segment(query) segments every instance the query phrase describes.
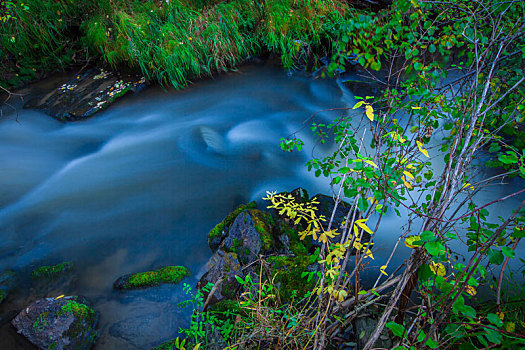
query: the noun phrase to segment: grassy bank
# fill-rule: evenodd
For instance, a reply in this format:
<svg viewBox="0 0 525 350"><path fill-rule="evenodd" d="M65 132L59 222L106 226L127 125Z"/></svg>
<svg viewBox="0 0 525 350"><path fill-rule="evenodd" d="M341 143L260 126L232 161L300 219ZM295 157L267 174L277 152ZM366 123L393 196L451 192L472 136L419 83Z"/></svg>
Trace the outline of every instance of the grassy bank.
<svg viewBox="0 0 525 350"><path fill-rule="evenodd" d="M141 72L149 79L178 88L185 87L190 79L207 76L231 69L250 56L268 49L279 55L285 68L289 68L307 59L330 53L342 31L344 20L351 12L345 2L338 0L272 0L256 1L236 0L228 1L206 0L197 1L183 0L156 1L122 0L81 1L65 0L28 0L23 2L1 1L0 22L0 55L3 68L0 78L0 84L5 87L17 86L37 77L37 72L50 72L63 69L73 64L83 64L87 62L102 62L114 68L127 68Z"/></svg>

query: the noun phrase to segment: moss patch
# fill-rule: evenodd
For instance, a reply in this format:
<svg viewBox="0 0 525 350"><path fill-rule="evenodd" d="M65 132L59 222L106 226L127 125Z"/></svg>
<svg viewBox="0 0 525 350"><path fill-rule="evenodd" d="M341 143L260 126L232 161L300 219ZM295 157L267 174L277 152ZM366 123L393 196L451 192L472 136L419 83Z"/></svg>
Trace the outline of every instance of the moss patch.
<svg viewBox="0 0 525 350"><path fill-rule="evenodd" d="M214 250L220 244L220 240L222 236L222 232L233 223L237 216L243 211L247 209L254 209L256 206L256 202L254 201L247 204L243 204L238 207L227 216L223 221L218 224L209 232L208 237L208 243L211 249Z"/></svg>
<svg viewBox="0 0 525 350"><path fill-rule="evenodd" d="M303 297L307 292L311 291L315 282L312 278L308 283L307 279L302 277L302 273L307 271L307 267L311 264L311 257L307 256L297 256L295 257L281 256L268 257L267 261L273 264L272 272L272 276L276 276L275 281L280 283L279 293L282 301L289 302L295 294L296 296Z"/></svg>
<svg viewBox="0 0 525 350"><path fill-rule="evenodd" d="M191 273L188 268L181 266L167 266L154 271L150 271L138 273L123 277L122 283L118 283L120 280L115 283L116 288L123 289L132 289L156 286L162 283L168 283L177 284L185 277L189 276Z"/></svg>
<svg viewBox="0 0 525 350"><path fill-rule="evenodd" d="M262 243L262 247L263 251L269 251L274 245L274 239L272 233L272 227L274 224L274 220L272 216L268 213L263 212L258 210L253 209L248 211L251 216L254 223L254 227L260 235Z"/></svg>
<svg viewBox="0 0 525 350"><path fill-rule="evenodd" d="M69 262L64 262L57 265L51 266L43 266L36 269L32 271L31 276L34 279L48 278L51 279L56 278L63 274L72 270L74 266L72 262L68 261Z"/></svg>

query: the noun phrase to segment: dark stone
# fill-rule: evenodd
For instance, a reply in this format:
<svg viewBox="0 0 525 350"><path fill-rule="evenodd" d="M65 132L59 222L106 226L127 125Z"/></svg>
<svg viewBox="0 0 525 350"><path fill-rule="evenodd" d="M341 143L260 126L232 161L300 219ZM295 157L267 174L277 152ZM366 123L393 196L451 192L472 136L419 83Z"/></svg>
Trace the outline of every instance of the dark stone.
<svg viewBox="0 0 525 350"><path fill-rule="evenodd" d="M255 224L251 214L247 211L242 211L236 218L229 230L228 234L223 243L223 247L225 250L235 252L240 260L245 264L248 264L257 259L263 245L260 233L258 231L255 227Z"/></svg>
<svg viewBox="0 0 525 350"><path fill-rule="evenodd" d="M82 120L92 116L97 112L109 106L113 101L129 92L135 92L145 88L145 79L142 77L111 72L107 72L98 68L92 68L87 71L76 76L59 87L42 96L36 97L29 100L24 106L24 108L31 108L42 109L48 114L57 119L64 122Z"/></svg>
<svg viewBox="0 0 525 350"><path fill-rule="evenodd" d="M68 296L57 299L53 298L40 299L34 302L18 314L11 322L18 332L23 335L32 343L36 346L42 349L51 349L58 350L65 349L86 350L91 348L95 343L97 336L95 329L98 319L98 314L88 306L85 298L74 296Z"/></svg>
<svg viewBox="0 0 525 350"><path fill-rule="evenodd" d="M222 277L223 281L217 287L216 291L214 293L210 303L212 305L225 299L230 299L234 297L239 286L235 276L244 277L241 265L235 253L231 252L226 252L220 249L210 258L206 265L207 271L201 278L196 287L202 290L208 283L215 285Z"/></svg>

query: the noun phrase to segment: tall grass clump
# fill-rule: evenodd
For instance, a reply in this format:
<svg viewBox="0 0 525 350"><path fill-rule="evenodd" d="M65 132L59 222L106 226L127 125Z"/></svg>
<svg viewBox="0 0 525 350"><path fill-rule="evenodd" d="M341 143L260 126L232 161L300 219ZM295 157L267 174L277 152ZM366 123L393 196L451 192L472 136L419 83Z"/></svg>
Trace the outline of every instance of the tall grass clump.
<svg viewBox="0 0 525 350"><path fill-rule="evenodd" d="M94 63L99 60L116 69L128 68L139 71L149 79L178 88L187 86L188 80L211 75L215 72L226 71L236 66L249 56L256 54L264 47L280 55L284 68L293 68L304 64L307 59L331 54L340 35L346 15L350 13L346 2L339 0L262 0L258 1L236 0L176 0L154 1L124 0L94 0L78 1L28 0L23 3L6 1L1 2L2 9L0 19L1 32L0 39L4 76L2 80L10 80L8 86L19 85L23 80L21 76L27 75L28 79L35 78L35 71L51 71L67 68L77 57L88 58Z"/></svg>
<svg viewBox="0 0 525 350"><path fill-rule="evenodd" d="M35 72L40 70L51 71L57 69L62 69L70 64L77 49L75 45L77 41L70 39L79 33L76 28L81 21L81 17L86 11L89 2L69 0L58 1L48 0L28 0L23 2L13 1L2 1L0 5L0 53L2 68L0 75L0 82L7 86L15 86L36 76Z"/></svg>
<svg viewBox="0 0 525 350"><path fill-rule="evenodd" d="M234 66L258 50L258 44L250 33L253 29L253 18L257 12L254 3L238 0L202 8L194 5L205 5L204 1L193 4L186 1L173 0L158 6L153 3L145 3L133 2L128 8L114 9L108 14L103 12L98 16L92 18L83 25L86 35L85 41L90 51L100 54L107 63L114 67L125 64L132 68L139 68L147 78L156 80L163 84L180 88L187 85L187 79L211 75L215 71L224 71Z"/></svg>
<svg viewBox="0 0 525 350"><path fill-rule="evenodd" d="M261 23L260 36L263 44L271 50L280 54L283 66L287 68L292 68L306 56L316 54L322 47L326 50L319 55L329 54L335 46L336 41L342 33L345 17L349 13L349 9L345 2L334 0L323 1L319 0L266 0L264 4L265 17Z"/></svg>

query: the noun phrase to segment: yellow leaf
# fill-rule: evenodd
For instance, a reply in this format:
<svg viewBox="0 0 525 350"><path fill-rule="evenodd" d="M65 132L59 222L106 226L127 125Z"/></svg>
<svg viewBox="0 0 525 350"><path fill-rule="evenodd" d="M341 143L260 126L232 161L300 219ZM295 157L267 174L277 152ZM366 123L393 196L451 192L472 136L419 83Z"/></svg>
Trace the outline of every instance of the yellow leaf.
<svg viewBox="0 0 525 350"><path fill-rule="evenodd" d="M370 121L373 121L374 119L374 111L372 106L368 104L367 103L365 107L366 115Z"/></svg>
<svg viewBox="0 0 525 350"><path fill-rule="evenodd" d="M54 299L57 300L64 297L64 295L63 294L59 296Z"/></svg>
<svg viewBox="0 0 525 350"><path fill-rule="evenodd" d="M413 108L411 109L418 110L422 108L418 106L414 106L415 107L411 107Z"/></svg>
<svg viewBox="0 0 525 350"><path fill-rule="evenodd" d="M497 314L500 319L503 320L504 320L505 316L506 315L502 312L498 312Z"/></svg>
<svg viewBox="0 0 525 350"><path fill-rule="evenodd" d="M515 323L513 322L509 322L505 324L505 330L508 332L514 332L515 330Z"/></svg>
<svg viewBox="0 0 525 350"><path fill-rule="evenodd" d="M405 177L404 176L401 178L404 184L407 189L412 189L413 187L410 183L406 181Z"/></svg>
<svg viewBox="0 0 525 350"><path fill-rule="evenodd" d="M397 134L400 142L402 143L406 142L406 139L404 138L399 134Z"/></svg>
<svg viewBox="0 0 525 350"><path fill-rule="evenodd" d="M423 153L426 157L430 158L429 157L428 151L424 148L422 143L420 141L416 141L416 143L421 153Z"/></svg>
<svg viewBox="0 0 525 350"><path fill-rule="evenodd" d="M372 167L378 168L378 167L373 161L369 160L364 160L364 162L368 164L374 166Z"/></svg>
<svg viewBox="0 0 525 350"><path fill-rule="evenodd" d="M353 109L356 109L363 105L365 103L364 101L360 101L358 102L354 105Z"/></svg>
<svg viewBox="0 0 525 350"><path fill-rule="evenodd" d="M413 235L415 236L410 236L406 237L404 242L407 247L410 248L415 248L418 247L412 244L413 243L420 240L420 236L418 235Z"/></svg>
<svg viewBox="0 0 525 350"><path fill-rule="evenodd" d="M474 190L474 185L473 187L470 183L466 183L463 185L463 189L469 189Z"/></svg>
<svg viewBox="0 0 525 350"><path fill-rule="evenodd" d="M369 228L367 227L365 223L368 220L366 219L359 219L361 220L356 220L355 222L359 227L365 231L370 234L373 234L373 231Z"/></svg>
<svg viewBox="0 0 525 350"><path fill-rule="evenodd" d="M414 177L411 173L407 171L403 171L403 174L412 179L414 179Z"/></svg>
<svg viewBox="0 0 525 350"><path fill-rule="evenodd" d="M433 273L439 276L443 276L446 274L446 270L443 264L439 263L436 263L432 261L429 265L430 269L434 272ZM474 294L471 294L469 291L468 287L473 288L469 286L467 286L467 293L468 293L472 295L476 294L474 289Z"/></svg>
<svg viewBox="0 0 525 350"><path fill-rule="evenodd" d="M385 270L387 267L387 265L384 265L380 267L380 272L385 275L388 276L388 275L385 271Z"/></svg>

